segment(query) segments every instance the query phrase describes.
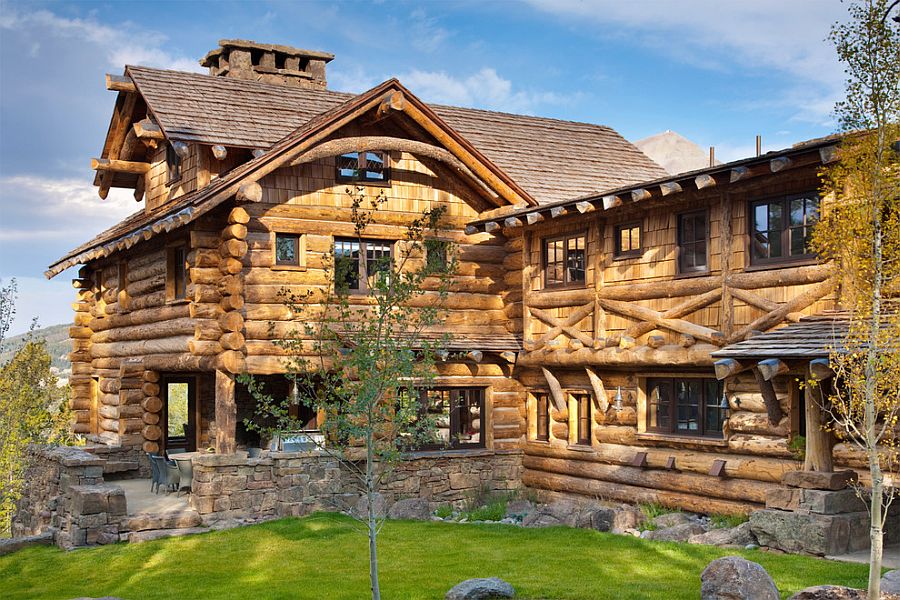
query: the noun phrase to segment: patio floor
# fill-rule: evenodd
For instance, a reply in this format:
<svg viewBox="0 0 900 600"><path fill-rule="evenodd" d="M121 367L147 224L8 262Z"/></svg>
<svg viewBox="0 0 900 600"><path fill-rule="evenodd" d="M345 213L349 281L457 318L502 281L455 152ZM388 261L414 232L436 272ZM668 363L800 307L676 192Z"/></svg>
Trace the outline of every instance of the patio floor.
<svg viewBox="0 0 900 600"><path fill-rule="evenodd" d="M161 490L158 494L150 492L150 479L130 479L111 482L122 487L125 491L128 515L147 514L154 514L183 511L189 509L189 494L183 492L180 496L173 492L168 494Z"/></svg>

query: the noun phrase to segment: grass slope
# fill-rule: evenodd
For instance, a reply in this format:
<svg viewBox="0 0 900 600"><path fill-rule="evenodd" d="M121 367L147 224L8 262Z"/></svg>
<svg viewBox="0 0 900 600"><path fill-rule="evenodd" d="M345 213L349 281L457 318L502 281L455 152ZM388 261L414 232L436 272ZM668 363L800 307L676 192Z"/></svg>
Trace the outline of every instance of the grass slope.
<svg viewBox="0 0 900 600"><path fill-rule="evenodd" d="M301 519L285 519L254 526L186 537L65 552L50 547L30 548L0 559L0 598L66 599L81 596L117 596L127 599L207 598L228 599L359 599L368 596L366 540L350 518L332 514L317 514ZM436 522L389 521L379 537L383 597L390 599L440 599L454 584L471 577L500 576L514 585L521 599L695 599L699 597L700 573L710 560L736 552L712 547L652 542L629 537L565 528L530 529L501 525L465 525ZM765 566L785 597L809 585L829 583L862 587L866 584L867 567L803 557L741 550L740 554Z"/></svg>

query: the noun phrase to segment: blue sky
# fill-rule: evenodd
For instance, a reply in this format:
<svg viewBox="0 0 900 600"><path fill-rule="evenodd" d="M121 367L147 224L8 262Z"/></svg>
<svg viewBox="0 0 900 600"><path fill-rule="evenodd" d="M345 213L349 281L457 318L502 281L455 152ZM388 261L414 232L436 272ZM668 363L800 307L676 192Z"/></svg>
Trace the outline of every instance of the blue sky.
<svg viewBox="0 0 900 600"><path fill-rule="evenodd" d="M842 89L842 71L826 38L830 25L847 11L837 0L755 0L749 3L714 0L570 0L403 2L12 2L0 0L0 279L18 278L21 299L13 333L25 331L34 316L44 325L69 321L73 295L68 272L47 283L42 274L47 264L140 207L127 191L114 191L103 202L91 185L90 157L99 156L116 95L104 89L104 73L121 73L125 63L202 72L197 61L222 38L242 38L332 52L337 56L327 69L330 88L360 92L394 75L424 100L604 124L633 141L671 128L704 147L714 145L722 161L751 155L756 134L762 134L766 150L833 132L831 110Z"/></svg>

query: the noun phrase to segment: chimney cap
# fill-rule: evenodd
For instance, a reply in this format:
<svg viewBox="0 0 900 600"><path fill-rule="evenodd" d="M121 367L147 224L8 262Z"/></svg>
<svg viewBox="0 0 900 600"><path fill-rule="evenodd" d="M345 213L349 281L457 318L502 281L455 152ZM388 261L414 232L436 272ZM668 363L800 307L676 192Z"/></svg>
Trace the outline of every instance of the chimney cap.
<svg viewBox="0 0 900 600"><path fill-rule="evenodd" d="M218 42L219 48L209 51L200 62L201 66L209 67L215 65L214 60L227 49L231 49L258 50L266 52L276 52L303 58L309 58L321 60L327 63L334 59L334 55L330 53L304 49L283 45L258 43L250 40L232 39L223 39Z"/></svg>

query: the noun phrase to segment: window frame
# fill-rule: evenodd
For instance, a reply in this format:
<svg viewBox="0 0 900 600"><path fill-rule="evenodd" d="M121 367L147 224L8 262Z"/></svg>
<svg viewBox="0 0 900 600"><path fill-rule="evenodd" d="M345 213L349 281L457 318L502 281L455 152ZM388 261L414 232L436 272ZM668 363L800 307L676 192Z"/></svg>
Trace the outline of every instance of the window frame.
<svg viewBox="0 0 900 600"><path fill-rule="evenodd" d="M551 418L551 400L549 391L533 391L532 395L534 399L535 411L535 434L534 441L545 442L550 442ZM541 407L543 399L543 409Z"/></svg>
<svg viewBox="0 0 900 600"><path fill-rule="evenodd" d="M639 257L643 255L643 220L635 220L633 221L625 222L614 225L613 230L613 259L623 259ZM621 232L624 230L636 229L638 230L638 247L626 251L621 249Z"/></svg>
<svg viewBox="0 0 900 600"><path fill-rule="evenodd" d="M419 396L420 410L427 408L428 393L434 391L449 392L448 402L450 402L449 415L450 440L448 445L436 444L423 444L418 450L460 450L480 448L486 448L486 388L478 386L434 386L416 388ZM460 443L457 437L455 442L453 436L460 424L460 418L458 402L462 392L474 392L478 393L479 411L479 442L472 442Z"/></svg>
<svg viewBox="0 0 900 600"><path fill-rule="evenodd" d="M167 302L171 303L184 302L188 302L187 291L188 285L189 267L187 263L187 245L183 243L170 245L166 249L166 294ZM183 282L183 290L182 295L179 295L177 276L178 270L176 266L179 261L178 257L179 251L181 254L181 266L180 266Z"/></svg>
<svg viewBox="0 0 900 600"><path fill-rule="evenodd" d="M573 418L574 422L574 436L570 435L571 443L576 445L587 446L592 446L593 420L592 410L593 394L588 391L575 391L569 393L575 406Z"/></svg>
<svg viewBox="0 0 900 600"><path fill-rule="evenodd" d="M339 183L351 183L384 187L391 187L391 156L389 151L377 150L363 150L365 151L349 152L335 157L335 181ZM367 155L369 153L381 155L383 168L382 172L384 176L380 179L369 179L365 175L367 171L368 161ZM342 174L341 159L352 154L357 154L357 175L353 176L347 176ZM363 173L362 178L358 174Z"/></svg>
<svg viewBox="0 0 900 600"><path fill-rule="evenodd" d="M709 208L696 210L679 213L676 218L676 246L677 250L676 261L676 273L679 275L696 275L709 273L710 269L710 221ZM705 245L704 265L700 266L696 266L687 268L683 266L682 262L684 254L684 245L688 243L695 245L702 241L696 239L690 242L686 242L683 238L683 231L682 226L684 218L689 217L695 217L702 215L704 219L704 232L703 241Z"/></svg>
<svg viewBox="0 0 900 600"><path fill-rule="evenodd" d="M791 231L796 228L790 226L790 202L797 199L816 199L820 213L823 201L817 191L806 192L784 195L771 196L749 200L747 204L747 256L748 266L760 268L775 266L781 267L814 262L817 258L815 252L811 252L800 255L784 255L785 251L790 252L791 242ZM754 221L755 207L762 205L771 205L776 203L780 205L782 213L782 221L780 233L780 242L783 256L762 258L754 256L754 237L757 232ZM814 226L804 224L802 228L808 228Z"/></svg>
<svg viewBox="0 0 900 600"><path fill-rule="evenodd" d="M306 234L287 231L273 231L271 234L272 256L272 269L277 270L306 270L307 265L306 260ZM278 237L289 237L294 238L294 250L296 258L294 262L280 262L278 258Z"/></svg>
<svg viewBox="0 0 900 600"><path fill-rule="evenodd" d="M425 265L428 270L433 273L443 273L447 271L451 262L450 255L451 241L445 239L435 238L429 238L424 240L423 246L425 253ZM431 255L439 249L441 253L437 259ZM439 264L432 264L436 259Z"/></svg>
<svg viewBox="0 0 900 600"><path fill-rule="evenodd" d="M167 176L166 185L169 186L180 181L182 178L182 158L180 157L175 149L173 144L169 143L166 147L166 154Z"/></svg>
<svg viewBox="0 0 900 600"><path fill-rule="evenodd" d="M730 408L724 408L720 406L724 383L714 377L668 376L650 376L644 381L645 413L644 432L669 436L692 439L725 440L724 424L728 417L727 412ZM698 428L696 432L678 430L678 408L677 385L679 381L692 382L700 382L701 396L697 404L698 416ZM651 395L655 382L669 383L672 395L668 412L669 426L665 428L651 425L651 420L654 413ZM710 406L707 396L707 385L711 382L717 385L717 393L713 399L712 407L724 414L720 414L720 421L723 425L721 430L709 430L707 422L707 410Z"/></svg>
<svg viewBox="0 0 900 600"><path fill-rule="evenodd" d="M120 260L117 264L117 302L118 312L123 313L130 312L130 297L127 292L128 276L128 262L125 260Z"/></svg>
<svg viewBox="0 0 900 600"><path fill-rule="evenodd" d="M365 294L369 292L368 279L368 271L367 244L371 243L388 246L388 254L391 266L393 267L395 256L395 249L396 241L373 238L333 237L335 279L334 284L336 290L338 285L337 276L337 263L338 259L337 248L338 243L355 243L359 244L359 253L357 279L359 287L353 288L348 286L347 291L351 294Z"/></svg>
<svg viewBox="0 0 900 600"><path fill-rule="evenodd" d="M587 262L588 258L587 243L588 238L586 229L549 237L541 238L541 257L542 281L544 289L574 288L587 286ZM549 244L561 241L563 245L563 258L562 263L564 275L564 281L556 283L549 283L548 270L550 265L549 258ZM583 238L583 256L584 263L582 271L584 275L583 279L569 280L569 241L578 239Z"/></svg>

